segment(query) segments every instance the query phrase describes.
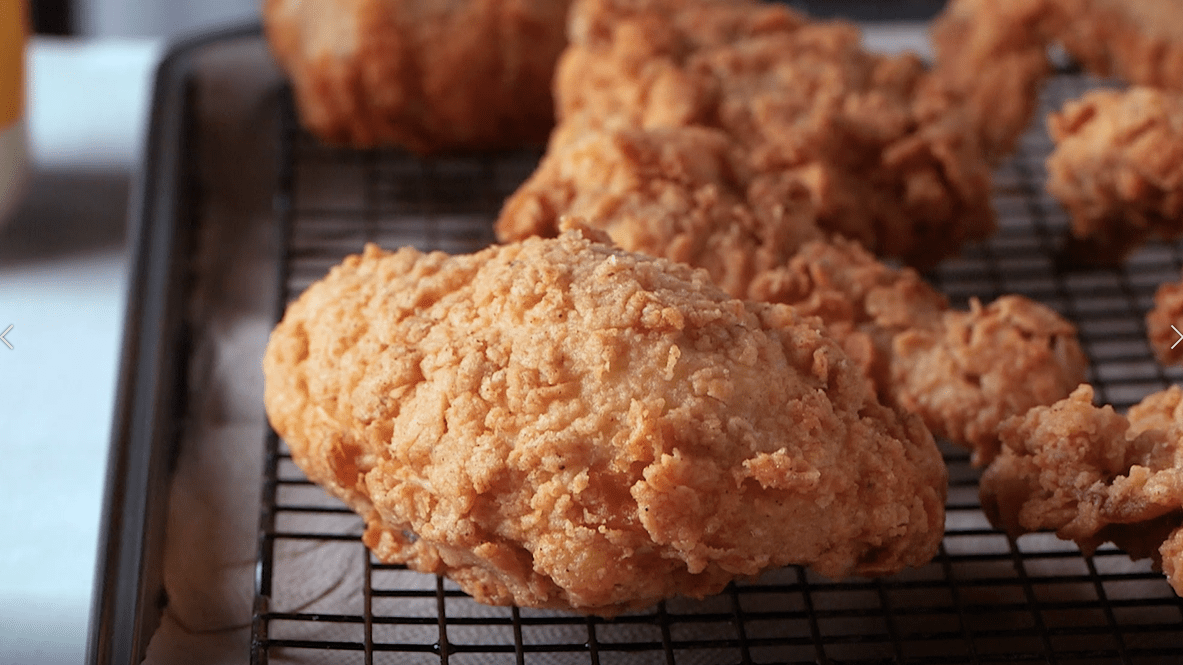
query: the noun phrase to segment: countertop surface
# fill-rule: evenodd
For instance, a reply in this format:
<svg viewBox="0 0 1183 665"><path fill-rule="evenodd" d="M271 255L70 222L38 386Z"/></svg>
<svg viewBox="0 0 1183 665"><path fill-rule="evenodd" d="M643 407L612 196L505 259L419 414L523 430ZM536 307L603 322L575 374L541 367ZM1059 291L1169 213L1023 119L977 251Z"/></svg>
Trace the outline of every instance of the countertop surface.
<svg viewBox="0 0 1183 665"><path fill-rule="evenodd" d="M124 244L129 183L139 158L151 75L163 45L155 40L73 40L36 38L28 50L28 131L31 163L23 198L0 232L0 330L13 326L5 338L14 348L0 347L0 515L0 665L41 665L83 662L123 314L126 266Z"/></svg>
<svg viewBox="0 0 1183 665"><path fill-rule="evenodd" d="M44 665L83 662L123 320L126 262L124 243L129 187L139 163L152 74L166 46L159 40L93 40L37 38L30 45L28 118L31 166L22 202L0 231L0 330L13 326L4 337L14 348L0 347L0 473L0 665ZM924 49L923 33L917 23L883 28L868 27L868 44L881 50Z"/></svg>

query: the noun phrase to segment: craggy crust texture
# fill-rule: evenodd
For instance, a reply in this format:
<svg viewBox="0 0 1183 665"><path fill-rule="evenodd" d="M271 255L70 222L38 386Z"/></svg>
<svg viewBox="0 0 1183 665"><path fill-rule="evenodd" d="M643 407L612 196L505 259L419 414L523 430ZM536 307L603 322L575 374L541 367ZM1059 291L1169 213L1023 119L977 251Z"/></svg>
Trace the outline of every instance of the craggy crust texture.
<svg viewBox="0 0 1183 665"><path fill-rule="evenodd" d="M984 465L994 458L1000 446L998 432L1001 423L1034 407L1050 404L1065 396L1086 377L1087 360L1070 323L1046 306L1021 296L1008 295L984 306L974 299L969 311L950 310L943 313L939 325L928 328L916 327L900 332L893 341L892 379L897 385L897 403L908 411L920 415L937 430L972 447L974 464Z"/></svg>
<svg viewBox="0 0 1183 665"><path fill-rule="evenodd" d="M831 242L809 242L784 268L768 271L756 277L749 298L792 305L802 314L819 316L876 385L882 400L920 416L934 434L973 449L975 463L985 465L998 453L998 425L1010 416L1021 415L1032 407L1051 404L1065 397L1085 378L1087 363L1072 324L1045 306L1020 296L1005 296L984 307L974 299L968 312L949 309L946 298L926 284L914 270L889 268L851 241L836 238Z"/></svg>
<svg viewBox="0 0 1183 665"><path fill-rule="evenodd" d="M507 241L534 235L555 236L562 215L577 215L607 232L622 248L672 257L713 245L729 249L716 260L736 272L711 273L734 294L752 267L784 260L821 229L857 239L876 253L927 266L993 231L989 166L957 106L925 99L941 90L929 84L923 63L914 56L885 57L863 51L859 31L845 22L812 22L781 4L741 0L579 0L570 8L570 45L559 61L555 86L558 124L539 169L505 204L496 227L499 239ZM668 222L651 224L644 211L664 204L667 196L692 213L690 222L670 214ZM750 249L730 249L744 244L757 247L765 256L754 258ZM734 243L714 235L745 236ZM632 237L645 238L645 246L631 245Z"/></svg>
<svg viewBox="0 0 1183 665"><path fill-rule="evenodd" d="M1012 152L1016 141L1030 124L1037 106L1039 88L1051 72L1047 51L1048 41L1057 24L1063 23L1062 15L1050 0L951 0L933 23L930 33L936 57L933 80L952 97L932 96L931 101L959 99L966 110L968 123L979 133L984 153L990 161L996 162Z"/></svg>
<svg viewBox="0 0 1183 665"><path fill-rule="evenodd" d="M697 596L718 592L733 578L788 564L805 564L830 577L888 574L931 559L942 535L947 472L930 434L919 421L880 404L868 382L824 330L789 307L733 300L711 283L703 271L610 248L572 232L551 240L533 239L457 258L405 249L389 254L369 245L363 255L350 257L293 303L270 339L265 362L267 415L309 477L349 503L366 521L365 541L383 561L403 562L420 571L448 574L480 602L559 608L609 615L677 594Z"/></svg>
<svg viewBox="0 0 1183 665"><path fill-rule="evenodd" d="M1168 365L1183 364L1183 343L1179 342L1180 336L1174 329L1183 330L1183 280L1176 282L1168 282L1160 285L1155 293L1154 306L1147 315L1146 322L1150 344L1159 362Z"/></svg>
<svg viewBox="0 0 1183 665"><path fill-rule="evenodd" d="M1116 262L1151 236L1171 240L1183 236L1183 95L1140 86L1127 91L1101 90L1091 92L1048 117L1048 126L1057 147L1047 160L1048 179L1047 188L1072 215L1072 235L1097 251L1088 252L1099 262Z"/></svg>
<svg viewBox="0 0 1183 665"><path fill-rule="evenodd" d="M1029 123L1038 101L1038 88L1050 73L1046 47L1057 43L1095 74L1115 77L1131 83L1183 91L1183 4L1175 0L952 0L934 22L931 35L936 53L935 77L946 91L964 99L972 125L981 130L985 153L994 160L1007 153Z"/></svg>
<svg viewBox="0 0 1183 665"><path fill-rule="evenodd" d="M981 477L982 506L991 522L1014 536L1050 528L1061 538L1073 540L1088 554L1105 541L1112 542L1135 558L1151 557L1162 567L1177 594L1183 595L1183 449L1183 391L1176 386L1151 395L1130 410L1128 418L1118 415L1110 406L1094 407L1092 387L1083 384L1067 399L1050 406L1033 409L1026 416L1010 419L1002 428L1003 450Z"/></svg>
<svg viewBox="0 0 1183 665"><path fill-rule="evenodd" d="M263 21L273 54L291 78L301 122L322 140L359 147L398 145L419 153L467 149L484 149L543 143L553 124L553 103L550 88L556 61L565 44L566 11L570 0L264 0Z"/></svg>
<svg viewBox="0 0 1183 665"><path fill-rule="evenodd" d="M723 131L702 127L677 127L651 130L628 130L584 134L569 143L552 142L551 151L526 187L508 201L499 230L502 239L554 235L562 226L562 214L584 219L607 233L617 245L627 250L665 258L706 269L718 285L738 298L743 296L757 273L785 263L805 241L822 235L808 214L807 192L794 186L770 183L763 189L749 188L742 156L734 143Z"/></svg>
<svg viewBox="0 0 1183 665"><path fill-rule="evenodd" d="M925 252L929 262L961 242L933 242L940 229L958 231L933 220L959 208L948 205L948 187L965 179L945 177L957 170L957 150L975 144L968 131L945 133L956 111L922 126L913 107L931 110L923 100L938 88L915 59L874 57L858 48L858 34L848 25L813 23L781 6L741 2L588 0L572 6L571 45L561 60L556 87L561 119L537 173L507 202L497 226L502 240L558 233L565 214L584 218L624 248L705 268L716 282L734 296L804 306L808 301L874 380L882 398L921 413L934 432L975 449L983 463L997 450L996 425L1004 418L1065 397L1084 377L1084 360L1071 325L1043 306L1018 298L967 313L953 311L912 272L889 269L852 243L828 242L819 223L887 253ZM936 217L890 200L903 191L907 200L935 203ZM867 219L884 211L913 218L897 225ZM943 155L945 168L927 170L932 155ZM1029 370L1046 373L1034 382L1022 375ZM989 212L984 200L971 215ZM953 142L938 149L937 135Z"/></svg>

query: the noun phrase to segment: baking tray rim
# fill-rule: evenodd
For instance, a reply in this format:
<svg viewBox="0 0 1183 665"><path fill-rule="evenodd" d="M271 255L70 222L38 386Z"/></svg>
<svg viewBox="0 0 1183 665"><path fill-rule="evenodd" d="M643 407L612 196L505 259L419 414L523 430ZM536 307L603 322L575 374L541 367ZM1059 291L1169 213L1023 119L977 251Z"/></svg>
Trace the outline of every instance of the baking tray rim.
<svg viewBox="0 0 1183 665"><path fill-rule="evenodd" d="M166 601L160 573L170 471L179 433L179 421L185 390L187 335L184 317L187 251L191 245L185 204L189 193L188 129L192 121L191 84L199 55L209 48L235 40L262 36L262 26L256 21L182 39L167 48L153 75L146 138L139 166L133 177L127 226L129 270L125 290L125 306L109 452L107 458L85 658L90 665L140 664Z"/></svg>

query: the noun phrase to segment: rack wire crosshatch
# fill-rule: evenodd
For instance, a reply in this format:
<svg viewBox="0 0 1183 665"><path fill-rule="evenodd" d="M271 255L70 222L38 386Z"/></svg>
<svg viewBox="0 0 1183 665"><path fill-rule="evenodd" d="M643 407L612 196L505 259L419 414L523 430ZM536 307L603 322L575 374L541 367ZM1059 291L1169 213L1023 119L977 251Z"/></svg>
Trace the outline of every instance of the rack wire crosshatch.
<svg viewBox="0 0 1183 665"><path fill-rule="evenodd" d="M944 447L950 474L947 531L938 556L930 565L886 579L833 582L796 567L772 571L755 581L733 583L722 595L700 601L678 599L609 621L566 613L479 606L448 581L375 561L360 542L361 519L306 481L274 433L268 436L251 663L667 663L1013 663L1170 663L1183 661L1183 602L1147 561L1134 562L1109 545L1089 557L1051 534L1031 534L1014 542L991 527L979 508L976 471L963 450ZM492 243L491 222L502 200L532 171L539 152L421 160L394 152L359 152L325 147L299 132L288 102L284 107L283 161L275 209L282 231L281 302L286 303L364 242L468 253ZM1057 245L1068 223L1064 212L1043 189L1043 162L1052 144L1039 126L1026 134L1016 156L997 172L995 205L1001 222L998 234L927 275L956 304L1018 292L1046 303L1077 323L1099 399L1121 410L1183 376L1156 363L1148 347L1142 318L1159 283L1177 279L1183 264L1182 247L1155 243L1134 256L1120 269L1064 272L1056 264ZM323 549L324 561L360 578L360 591L329 608L323 603L285 596L287 551ZM1076 74L1058 75L1045 91L1040 117L1098 82Z"/></svg>

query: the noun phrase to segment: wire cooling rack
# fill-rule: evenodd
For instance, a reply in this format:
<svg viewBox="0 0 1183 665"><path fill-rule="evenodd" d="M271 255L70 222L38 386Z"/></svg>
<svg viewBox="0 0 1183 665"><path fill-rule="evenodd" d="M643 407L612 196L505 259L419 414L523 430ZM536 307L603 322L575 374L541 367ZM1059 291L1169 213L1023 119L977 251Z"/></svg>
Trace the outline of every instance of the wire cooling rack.
<svg viewBox="0 0 1183 665"><path fill-rule="evenodd" d="M1183 663L1183 604L1158 572L1107 545L1090 557L1050 534L1032 534L1013 541L991 527L979 508L976 471L962 449L944 447L950 474L947 533L932 564L885 579L833 582L796 567L775 570L754 581L733 583L723 594L700 601L672 599L651 610L606 620L560 612L479 606L448 580L376 562L360 542L361 520L304 478L274 433L268 443L252 652L253 663L712 663ZM282 166L275 208L283 233L283 303L365 243L472 252L492 242L491 222L503 200L534 168L539 152L420 160L397 152L358 152L324 147L298 131L287 103ZM1119 269L1064 272L1057 256L1068 218L1044 189L1044 160L1052 145L1040 126L1023 138L1017 156L997 172L995 203L1002 227L994 238L937 267L928 277L959 306L975 296L987 302L1004 293L1020 293L1046 303L1077 323L1099 399L1123 409L1182 376L1158 365L1147 346L1143 318L1159 282L1176 279L1183 264L1181 248L1157 243L1143 249ZM1046 88L1040 117L1098 83L1079 75L1060 75ZM328 580L320 590L307 591L308 555L315 555L314 576Z"/></svg>

